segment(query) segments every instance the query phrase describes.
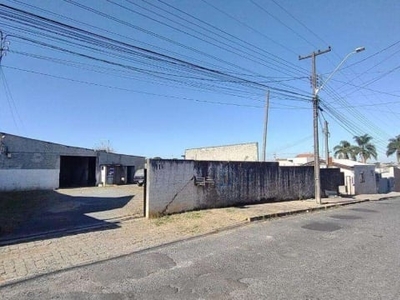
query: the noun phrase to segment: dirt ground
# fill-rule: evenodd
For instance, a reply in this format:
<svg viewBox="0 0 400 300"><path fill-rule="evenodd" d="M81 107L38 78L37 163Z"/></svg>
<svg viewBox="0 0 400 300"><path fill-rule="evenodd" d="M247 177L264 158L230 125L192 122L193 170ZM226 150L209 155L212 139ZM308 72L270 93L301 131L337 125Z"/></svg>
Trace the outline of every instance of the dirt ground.
<svg viewBox="0 0 400 300"><path fill-rule="evenodd" d="M40 234L44 232L78 228L87 226L91 226L103 223L112 220L124 218L138 218L143 216L143 188L136 185L126 185L124 186L98 187L85 188L63 189L48 191L4 192L0 194L0 240L22 237Z"/></svg>

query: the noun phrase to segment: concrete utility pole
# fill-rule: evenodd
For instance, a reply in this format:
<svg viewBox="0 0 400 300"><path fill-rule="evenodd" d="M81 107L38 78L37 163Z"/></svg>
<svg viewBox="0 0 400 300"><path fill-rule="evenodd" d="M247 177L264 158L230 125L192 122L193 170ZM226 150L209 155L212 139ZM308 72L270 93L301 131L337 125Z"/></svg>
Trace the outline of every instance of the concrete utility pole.
<svg viewBox="0 0 400 300"><path fill-rule="evenodd" d="M325 119L324 125L325 143L325 152L326 164L326 168L329 168L329 134L328 123Z"/></svg>
<svg viewBox="0 0 400 300"><path fill-rule="evenodd" d="M266 150L267 144L266 146L267 140L267 130L268 122L269 104L269 95L270 93L268 89L267 93L265 111L265 117L264 126L263 143L263 147L262 160L265 161L266 161Z"/></svg>
<svg viewBox="0 0 400 300"><path fill-rule="evenodd" d="M318 109L319 111L318 97L317 93L318 93L317 81L316 68L316 56L327 53L331 51L331 47L328 47L328 49L323 51L319 50L316 52L312 52L310 55L302 57L303 56L299 56L299 60L310 58L312 59L312 74L311 78L312 82L313 98L313 118L314 140L314 170L315 192L315 199L317 204L321 204L321 194L320 173L319 150L318 125Z"/></svg>

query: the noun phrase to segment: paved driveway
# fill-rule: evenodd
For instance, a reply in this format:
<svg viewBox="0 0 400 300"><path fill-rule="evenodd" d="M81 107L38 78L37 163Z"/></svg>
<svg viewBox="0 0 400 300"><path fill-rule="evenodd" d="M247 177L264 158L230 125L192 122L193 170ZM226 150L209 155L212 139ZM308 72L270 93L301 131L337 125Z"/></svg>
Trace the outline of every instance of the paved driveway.
<svg viewBox="0 0 400 300"><path fill-rule="evenodd" d="M92 227L100 227L101 225L114 226L117 220L135 217L143 217L143 187L139 187L135 185L127 185L125 186L101 187L66 189L61 189L54 191L37 191L14 193L0 193L0 230L0 242L18 238L25 238L29 236L34 236L42 234L46 232L56 232Z"/></svg>

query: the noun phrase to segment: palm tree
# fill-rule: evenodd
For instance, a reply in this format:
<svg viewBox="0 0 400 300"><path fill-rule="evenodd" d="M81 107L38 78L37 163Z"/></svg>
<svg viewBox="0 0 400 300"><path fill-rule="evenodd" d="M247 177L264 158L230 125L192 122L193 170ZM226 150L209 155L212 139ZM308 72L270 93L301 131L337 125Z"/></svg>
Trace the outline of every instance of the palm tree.
<svg viewBox="0 0 400 300"><path fill-rule="evenodd" d="M351 145L348 141L342 140L338 145L334 147L334 156L335 158L344 159L350 159L355 160L356 156L354 152L354 146Z"/></svg>
<svg viewBox="0 0 400 300"><path fill-rule="evenodd" d="M394 138L389 139L389 142L387 146L387 150L386 154L387 156L391 156L392 154L396 153L397 162L399 165L400 161L400 135L399 135Z"/></svg>
<svg viewBox="0 0 400 300"><path fill-rule="evenodd" d="M377 160L377 154L375 145L371 143L372 137L367 134L365 134L361 136L354 136L354 140L355 140L357 144L354 148L356 155L360 155L361 162L366 163L366 161L372 157Z"/></svg>

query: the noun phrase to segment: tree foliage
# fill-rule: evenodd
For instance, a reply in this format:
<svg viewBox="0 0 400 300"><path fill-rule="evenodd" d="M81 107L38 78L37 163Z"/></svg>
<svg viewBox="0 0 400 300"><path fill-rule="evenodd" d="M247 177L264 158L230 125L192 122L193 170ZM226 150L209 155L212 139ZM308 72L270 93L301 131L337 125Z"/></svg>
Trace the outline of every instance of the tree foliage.
<svg viewBox="0 0 400 300"><path fill-rule="evenodd" d="M354 150L356 154L360 158L361 162L366 163L366 161L372 157L372 158L377 159L377 153L375 145L371 143L372 137L367 134L363 134L365 135L358 136L354 136L354 139L357 144L358 145L354 146Z"/></svg>
<svg viewBox="0 0 400 300"><path fill-rule="evenodd" d="M367 160L371 158L377 159L377 153L375 145L371 141L373 138L367 134L359 136L354 136L354 140L356 143L356 145L351 145L351 143L345 140L341 141L338 145L334 147L334 157L342 159L351 159L355 161L358 157L362 163L366 163ZM399 150L400 148L400 135L396 138L399 138Z"/></svg>
<svg viewBox="0 0 400 300"><path fill-rule="evenodd" d="M397 163L400 163L400 135L398 135L394 138L389 139L389 144L388 142L386 154L388 156L390 156L396 153Z"/></svg>
<svg viewBox="0 0 400 300"><path fill-rule="evenodd" d="M354 150L354 146L351 145L348 141L342 140L338 145L334 147L334 156L335 158L344 159L349 159L356 160L356 155Z"/></svg>

